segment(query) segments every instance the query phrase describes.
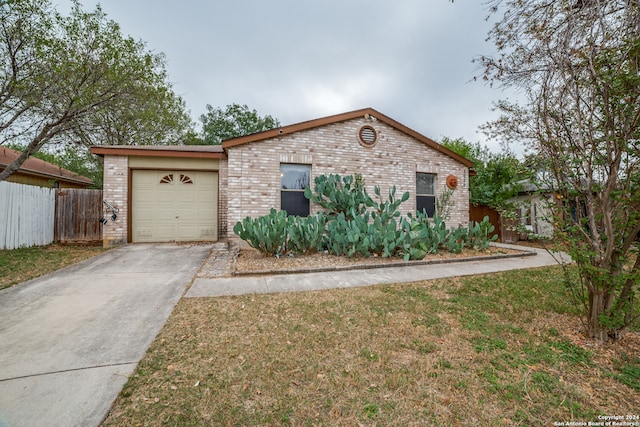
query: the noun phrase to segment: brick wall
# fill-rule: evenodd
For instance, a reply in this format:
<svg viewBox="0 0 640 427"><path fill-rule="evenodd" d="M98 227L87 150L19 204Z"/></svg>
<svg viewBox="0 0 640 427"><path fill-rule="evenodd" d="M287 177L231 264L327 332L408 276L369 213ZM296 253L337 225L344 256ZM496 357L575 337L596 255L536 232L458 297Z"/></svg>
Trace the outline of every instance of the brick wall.
<svg viewBox="0 0 640 427"><path fill-rule="evenodd" d="M129 176L128 171L128 156L122 156L104 155L104 183L103 198L119 210L116 221L111 221L105 209L105 218L108 218L108 223L103 226L103 241L104 247L109 247L127 243L128 193L128 180Z"/></svg>
<svg viewBox="0 0 640 427"><path fill-rule="evenodd" d="M336 123L267 140L228 148L227 216L228 237L233 237L232 229L236 222L247 216L253 217L267 214L271 208L280 209L280 163L298 163L311 165L311 183L317 175L333 173L348 175L359 173L364 177L368 192L373 195L373 186L381 186L381 192L384 197L394 184L397 188L397 197L406 191L410 192L410 199L401 206L403 213L415 211L416 172L433 173L437 175L437 195L446 189L446 178L450 173L458 177L458 186L452 197L453 207L448 225L467 224L469 216L469 186L468 169L462 164L387 124L364 118ZM378 135L376 146L366 147L360 144L357 135L360 128L365 125L373 126ZM317 210L318 206L312 206L312 212Z"/></svg>
<svg viewBox="0 0 640 427"><path fill-rule="evenodd" d="M225 161L220 161L218 175L219 188L218 195L218 233L219 239L223 239L227 237L228 217L227 209L228 205L227 187L228 185L228 163ZM233 234L232 229L229 233Z"/></svg>

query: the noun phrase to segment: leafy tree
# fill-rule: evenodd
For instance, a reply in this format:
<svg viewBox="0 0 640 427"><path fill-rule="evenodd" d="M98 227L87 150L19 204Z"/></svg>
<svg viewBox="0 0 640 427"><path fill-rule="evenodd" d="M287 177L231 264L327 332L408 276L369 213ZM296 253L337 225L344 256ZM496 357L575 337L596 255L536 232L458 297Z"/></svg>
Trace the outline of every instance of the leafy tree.
<svg viewBox="0 0 640 427"><path fill-rule="evenodd" d="M211 105L206 105L207 113L200 116L200 120L203 127L203 139L205 144L210 145L216 145L221 144L223 140L268 130L278 127L280 124L278 120L268 115L263 117L259 116L256 110L251 110L245 105L234 104L229 105L223 110L219 107L214 109Z"/></svg>
<svg viewBox="0 0 640 427"><path fill-rule="evenodd" d="M11 142L25 147L21 156L0 174L0 182L14 173L26 159L48 144L153 144L178 142L191 125L181 99L174 94L166 79L164 56L146 50L145 44L122 35L118 24L108 19L99 6L92 12L84 12L78 0L74 0L70 16L61 16L47 0L0 0L0 144Z"/></svg>
<svg viewBox="0 0 640 427"><path fill-rule="evenodd" d="M83 176L90 177L93 181L93 187L102 189L103 185L103 160L98 156L92 155L86 148L78 145L71 145L61 148L61 153L56 153L52 163L57 164L64 168Z"/></svg>
<svg viewBox="0 0 640 427"><path fill-rule="evenodd" d="M519 161L513 154L506 152L496 154L490 151L487 147L480 144L468 142L462 138L452 139L444 137L441 144L473 162L476 175L470 177L471 202L475 204L486 205L498 210L510 209L508 200L518 194L519 187L515 184L521 177L521 166Z"/></svg>
<svg viewBox="0 0 640 427"><path fill-rule="evenodd" d="M491 0L494 11L503 14L488 35L497 48L497 55L479 58L486 81L519 89L525 101L518 103L500 102L496 105L503 115L486 126L486 131L493 136L526 144L537 154L537 161L549 171L545 184L556 192L556 202L551 204L559 234L568 244L567 250L577 264L578 278L567 277L567 284L584 308L586 329L590 336L601 341L619 339L625 330L639 318L636 307L636 295L640 281L640 258L637 253L637 237L640 230L640 91L640 8L637 0Z"/></svg>
<svg viewBox="0 0 640 427"><path fill-rule="evenodd" d="M193 130L189 130L184 137L182 141L184 145L205 145L205 143L200 134Z"/></svg>
<svg viewBox="0 0 640 427"><path fill-rule="evenodd" d="M479 142L474 143L466 141L464 138L460 138L452 139L444 136L440 144L460 155L474 162L474 167L476 162L484 164L491 154L489 150L486 146L482 146Z"/></svg>
<svg viewBox="0 0 640 427"><path fill-rule="evenodd" d="M168 86L160 87L149 87L139 92L138 96L133 97L128 105L124 106L101 109L87 118L85 126L74 130L74 136L86 146L94 145L98 140L101 144L116 145L134 145L189 144L194 134L192 118L187 114L184 101L175 95Z"/></svg>

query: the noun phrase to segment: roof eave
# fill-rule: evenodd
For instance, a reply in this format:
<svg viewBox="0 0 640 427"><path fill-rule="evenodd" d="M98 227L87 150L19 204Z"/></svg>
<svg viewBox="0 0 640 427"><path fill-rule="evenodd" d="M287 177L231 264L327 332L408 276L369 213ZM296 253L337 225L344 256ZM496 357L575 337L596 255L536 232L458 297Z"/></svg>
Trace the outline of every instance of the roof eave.
<svg viewBox="0 0 640 427"><path fill-rule="evenodd" d="M372 115L376 111L370 108L357 110L325 117L302 122L290 125L280 127L265 131L247 135L226 140L222 142L222 148L226 150L228 148L253 142L263 141L264 140L286 135L305 130L353 119L368 114Z"/></svg>
<svg viewBox="0 0 640 427"><path fill-rule="evenodd" d="M19 174L17 173L33 176L49 179L56 181L85 185L89 186L94 184L93 180L89 178L85 177L76 178L72 177L57 175L26 168L21 167L14 173ZM0 171L5 169L8 165L4 164L0 164Z"/></svg>
<svg viewBox="0 0 640 427"><path fill-rule="evenodd" d="M100 146L92 146L90 149L91 153L103 157L107 155L136 156L157 157L188 158L224 159L226 159L226 153L223 151L217 152L195 151L189 151L165 149L160 150L117 147L109 146L110 147Z"/></svg>

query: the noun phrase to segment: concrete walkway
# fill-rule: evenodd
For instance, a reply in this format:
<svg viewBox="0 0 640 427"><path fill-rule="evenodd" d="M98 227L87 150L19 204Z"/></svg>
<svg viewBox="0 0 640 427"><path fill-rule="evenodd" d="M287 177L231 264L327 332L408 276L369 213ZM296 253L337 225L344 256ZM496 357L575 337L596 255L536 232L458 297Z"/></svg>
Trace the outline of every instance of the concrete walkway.
<svg viewBox="0 0 640 427"><path fill-rule="evenodd" d="M496 244L496 246L531 251L533 256L468 261L400 267L379 268L362 270L331 271L315 273L283 274L256 276L220 277L197 277L184 297L207 297L256 293L270 293L304 291L354 287L382 284L400 283L459 276L498 272L510 270L532 268L553 265L557 265L559 261L568 262L569 258L563 254L550 254L544 250L504 244Z"/></svg>
<svg viewBox="0 0 640 427"><path fill-rule="evenodd" d="M0 427L39 426L99 426L115 399L209 253L212 245L141 244L121 247L52 274L0 291Z"/></svg>

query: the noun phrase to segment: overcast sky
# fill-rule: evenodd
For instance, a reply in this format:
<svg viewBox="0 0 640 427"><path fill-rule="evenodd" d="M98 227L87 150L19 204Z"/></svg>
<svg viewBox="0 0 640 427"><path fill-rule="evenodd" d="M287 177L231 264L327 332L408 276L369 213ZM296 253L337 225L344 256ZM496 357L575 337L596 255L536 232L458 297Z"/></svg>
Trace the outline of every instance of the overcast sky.
<svg viewBox="0 0 640 427"><path fill-rule="evenodd" d="M146 42L149 49L166 54L170 80L176 92L184 98L194 120L204 113L206 104L223 107L231 103L245 104L262 115L272 115L285 125L367 107L371 107L431 138L440 141L443 136L479 141L497 152L499 146L478 132L478 126L495 116L491 111L492 101L506 97L504 93L472 80L477 71L471 61L475 56L492 52L492 45L485 40L490 24L484 20L487 13L482 0L379 0L236 0L232 1L200 0L105 0L100 3L109 17L120 24L123 33ZM56 0L61 13L68 9L70 1ZM93 10L97 2L93 0L80 0L85 8Z"/></svg>

